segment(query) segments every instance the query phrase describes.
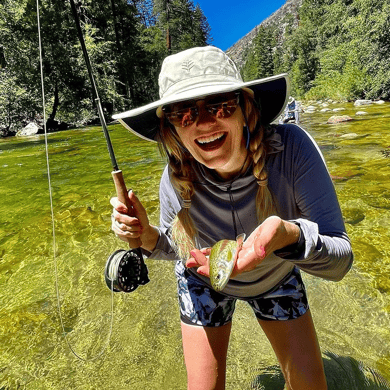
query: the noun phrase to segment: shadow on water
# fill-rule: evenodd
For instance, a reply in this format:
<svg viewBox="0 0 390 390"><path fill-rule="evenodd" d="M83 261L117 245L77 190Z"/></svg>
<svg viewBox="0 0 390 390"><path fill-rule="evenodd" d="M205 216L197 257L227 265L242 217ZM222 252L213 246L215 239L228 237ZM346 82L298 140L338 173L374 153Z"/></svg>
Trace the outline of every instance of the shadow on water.
<svg viewBox="0 0 390 390"><path fill-rule="evenodd" d="M348 356L340 356L329 351L324 353L323 362L328 386L328 390L390 390L390 384L378 373L373 369L353 358ZM282 390L285 383L282 373L279 366L271 366L264 369L254 380L251 388L257 390Z"/></svg>

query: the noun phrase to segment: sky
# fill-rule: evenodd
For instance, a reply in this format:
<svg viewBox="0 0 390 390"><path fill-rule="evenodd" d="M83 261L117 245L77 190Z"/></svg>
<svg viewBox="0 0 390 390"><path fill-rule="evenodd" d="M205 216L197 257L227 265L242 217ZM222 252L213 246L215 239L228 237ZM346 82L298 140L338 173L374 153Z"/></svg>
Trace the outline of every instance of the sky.
<svg viewBox="0 0 390 390"><path fill-rule="evenodd" d="M284 4L287 0L252 0L246 1L234 0L194 0L194 5L199 4L203 12L206 17L211 28L211 34L213 38L212 45L216 46L225 51L232 46L239 40Z"/></svg>

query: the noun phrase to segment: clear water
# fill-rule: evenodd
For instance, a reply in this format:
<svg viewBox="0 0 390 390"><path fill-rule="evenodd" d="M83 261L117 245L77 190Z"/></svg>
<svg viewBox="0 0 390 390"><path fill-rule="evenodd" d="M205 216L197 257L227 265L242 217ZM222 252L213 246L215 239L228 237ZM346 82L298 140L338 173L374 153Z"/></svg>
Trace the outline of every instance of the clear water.
<svg viewBox="0 0 390 390"><path fill-rule="evenodd" d="M0 140L0 308L0 389L186 389L186 377L181 347L179 319L172 262L148 261L151 282L130 294L115 294L114 327L109 346L100 359L83 362L74 357L64 339L58 317L54 284L53 243L43 136ZM334 181L356 256L354 267L344 280L338 283L328 282L305 275L311 307L324 357L329 389L379 389L388 387L380 384L380 376L390 381L390 264L388 230L390 219L390 103L356 109L350 104L342 105L356 121L328 126L325 121L332 113L303 114L301 123L312 135L321 147ZM73 348L83 357L92 357L100 352L106 341L110 323L110 292L105 284L103 274L106 259L114 250L125 247L110 232L110 197L114 195L110 162L100 127L49 134L49 147L53 193L60 296L66 333ZM228 359L227 389L283 389L283 382L272 350L251 312L245 304L239 304L235 316ZM118 125L109 128L120 167L123 171L127 185L135 190L147 208L152 223L158 224L158 183L164 165L154 145L138 139ZM359 109L369 112L365 117L354 116Z"/></svg>

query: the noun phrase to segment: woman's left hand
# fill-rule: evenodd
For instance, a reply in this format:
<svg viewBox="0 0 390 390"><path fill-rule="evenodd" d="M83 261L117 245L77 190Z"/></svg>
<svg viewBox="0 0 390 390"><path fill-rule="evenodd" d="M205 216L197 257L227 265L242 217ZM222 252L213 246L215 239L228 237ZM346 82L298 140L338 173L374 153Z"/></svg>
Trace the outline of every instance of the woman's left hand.
<svg viewBox="0 0 390 390"><path fill-rule="evenodd" d="M293 223L283 220L276 216L270 216L261 225L256 228L244 243L240 251L234 268L231 277L233 277L239 274L253 270L259 264L263 261L265 257L274 251L297 242L299 238L300 230L298 226ZM211 248L206 248L199 250L194 248L191 252L191 256L186 263L186 267L198 267L197 272L202 275L209 277L209 261L207 256L210 254Z"/></svg>
<svg viewBox="0 0 390 390"><path fill-rule="evenodd" d="M244 243L240 252L233 271L232 276L253 270L262 260L274 251L295 243L299 240L300 230L296 224L283 220L279 217L275 216L269 216L262 224L256 228Z"/></svg>

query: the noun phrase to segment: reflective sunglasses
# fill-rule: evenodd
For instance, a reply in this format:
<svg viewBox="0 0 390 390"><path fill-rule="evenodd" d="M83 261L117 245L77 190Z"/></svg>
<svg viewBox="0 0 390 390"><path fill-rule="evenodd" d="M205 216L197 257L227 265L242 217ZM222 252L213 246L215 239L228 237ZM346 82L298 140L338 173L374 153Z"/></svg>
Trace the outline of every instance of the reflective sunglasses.
<svg viewBox="0 0 390 390"><path fill-rule="evenodd" d="M208 113L217 118L228 118L232 116L236 110L236 109L239 104L239 100L240 92L233 92L210 96L203 99L193 100L175 103L163 107L162 110L170 123L176 127L181 127L183 128L192 125L197 119L199 115L199 110L196 104L199 101L205 101L204 108Z"/></svg>

